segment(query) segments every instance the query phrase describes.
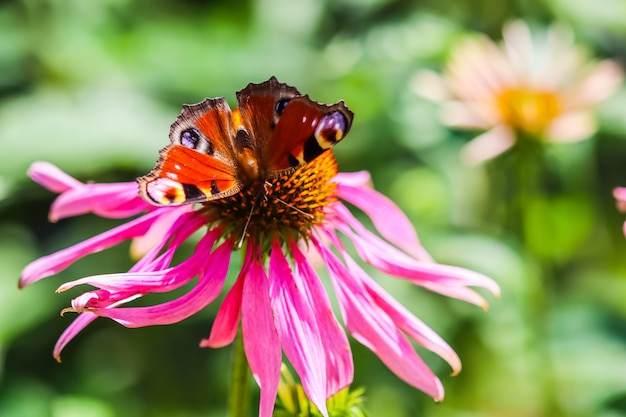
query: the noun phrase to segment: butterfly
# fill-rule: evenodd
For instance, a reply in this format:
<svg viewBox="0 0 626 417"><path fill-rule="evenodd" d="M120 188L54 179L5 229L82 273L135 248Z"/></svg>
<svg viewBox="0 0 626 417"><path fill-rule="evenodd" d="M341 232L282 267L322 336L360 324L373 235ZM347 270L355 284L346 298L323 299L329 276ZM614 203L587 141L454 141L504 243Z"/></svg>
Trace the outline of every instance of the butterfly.
<svg viewBox="0 0 626 417"><path fill-rule="evenodd" d="M250 187L262 189L267 180L296 169L310 162L344 138L351 126L353 114L342 101L331 105L320 104L301 94L298 90L271 77L268 81L257 84L252 83L236 93L238 107L232 111L224 98L208 98L195 105L183 105L181 113L171 126L169 137L171 143L160 151L159 161L150 173L138 179L140 194L145 201L157 206L173 206L214 201L234 195Z"/></svg>

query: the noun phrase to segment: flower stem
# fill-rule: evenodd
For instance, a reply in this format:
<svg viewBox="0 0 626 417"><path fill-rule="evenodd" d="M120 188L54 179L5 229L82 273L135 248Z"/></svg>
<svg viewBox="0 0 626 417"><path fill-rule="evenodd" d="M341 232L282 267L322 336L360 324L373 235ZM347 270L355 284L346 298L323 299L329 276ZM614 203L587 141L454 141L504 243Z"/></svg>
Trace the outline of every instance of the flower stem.
<svg viewBox="0 0 626 417"><path fill-rule="evenodd" d="M233 353L231 379L229 398L229 417L248 417L248 411L250 402L249 375L249 368L245 354L243 343L243 337L241 329L240 329L233 345Z"/></svg>
<svg viewBox="0 0 626 417"><path fill-rule="evenodd" d="M534 336L529 347L536 355L537 363L536 376L541 385L543 396L543 412L550 416L561 416L562 411L557 399L554 382L554 361L550 347L551 333L550 328L551 300L554 289L555 269L553 253L540 248L536 229L540 227L543 238L550 238L552 229L550 213L546 212L546 208L558 188L550 174L550 164L543 145L537 138L520 135L518 150L510 162L513 176L513 193L507 224L509 228L517 233L520 242L524 248L523 252L534 266L536 277L529 276L525 298L526 314Z"/></svg>

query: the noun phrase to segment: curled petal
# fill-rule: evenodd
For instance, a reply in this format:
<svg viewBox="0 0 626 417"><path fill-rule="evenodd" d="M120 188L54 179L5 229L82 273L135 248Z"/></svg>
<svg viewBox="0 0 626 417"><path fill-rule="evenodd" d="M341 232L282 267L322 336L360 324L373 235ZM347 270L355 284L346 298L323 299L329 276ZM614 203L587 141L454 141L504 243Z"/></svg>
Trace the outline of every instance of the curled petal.
<svg viewBox="0 0 626 417"><path fill-rule="evenodd" d="M244 349L253 375L260 388L260 394L259 417L271 417L278 390L281 364L281 350L279 338L275 328L269 293L268 280L262 263L258 259L254 259L251 264L243 286L242 317L242 326ZM253 257L259 258L258 249L251 245L247 249L254 252Z"/></svg>
<svg viewBox="0 0 626 417"><path fill-rule="evenodd" d="M62 334L57 341L53 351L53 355L55 359L59 362L61 362L61 352L68 343L81 331L89 324L95 320L98 316L95 314L86 312L79 315Z"/></svg>
<svg viewBox="0 0 626 417"><path fill-rule="evenodd" d="M291 270L279 242L275 239L270 258L269 276L270 280L270 295L275 322L281 344L286 355L300 377L307 396L324 416L328 416L325 402L327 385L324 348L320 336L316 318L307 300L298 290L293 278Z"/></svg>
<svg viewBox="0 0 626 417"><path fill-rule="evenodd" d="M127 327L141 327L153 325L160 325L176 323L193 315L208 305L219 295L224 283L228 267L233 242L229 239L221 245L207 258L203 267L198 282L192 290L180 298L158 305L147 307L107 308L95 311L98 315L110 318Z"/></svg>

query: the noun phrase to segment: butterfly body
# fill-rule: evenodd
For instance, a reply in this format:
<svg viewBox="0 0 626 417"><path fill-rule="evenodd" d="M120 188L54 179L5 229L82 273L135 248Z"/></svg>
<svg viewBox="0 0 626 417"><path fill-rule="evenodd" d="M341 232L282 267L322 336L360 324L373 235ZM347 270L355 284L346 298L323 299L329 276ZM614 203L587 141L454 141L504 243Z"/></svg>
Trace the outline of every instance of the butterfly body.
<svg viewBox="0 0 626 417"><path fill-rule="evenodd" d="M224 98L207 99L195 105L184 105L181 113L170 128L170 144L161 150L157 165L149 174L138 179L141 196L150 203L159 206L171 206L214 201L245 191L251 190L262 195L269 179L293 171L316 158L343 138L350 129L353 113L341 102L331 105L320 104L301 94L295 88L279 82L273 77L260 84L251 84L237 93L238 108L232 111Z"/></svg>

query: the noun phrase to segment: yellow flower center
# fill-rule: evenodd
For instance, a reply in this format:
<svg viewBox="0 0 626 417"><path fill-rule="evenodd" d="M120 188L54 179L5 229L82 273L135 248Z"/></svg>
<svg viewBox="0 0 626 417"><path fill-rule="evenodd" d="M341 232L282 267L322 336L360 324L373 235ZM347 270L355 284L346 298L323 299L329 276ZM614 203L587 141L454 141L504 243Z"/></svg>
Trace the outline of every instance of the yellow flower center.
<svg viewBox="0 0 626 417"><path fill-rule="evenodd" d="M536 134L542 133L545 129L561 112L561 104L559 99L554 92L544 91L535 91L527 89L517 88L513 88L505 90L496 96L496 103L498 108L502 115L504 120L509 126L527 133Z"/></svg>
<svg viewBox="0 0 626 417"><path fill-rule="evenodd" d="M232 236L241 242L245 238L252 239L263 248L268 248L273 239L277 237L284 241L290 238L306 238L311 227L321 223L324 217L324 207L336 200L335 192L337 184L331 180L337 173L337 165L332 151L328 150L309 163L291 171L273 176L257 187L249 187L232 196L205 204L206 210L219 226L224 227L226 236Z"/></svg>

